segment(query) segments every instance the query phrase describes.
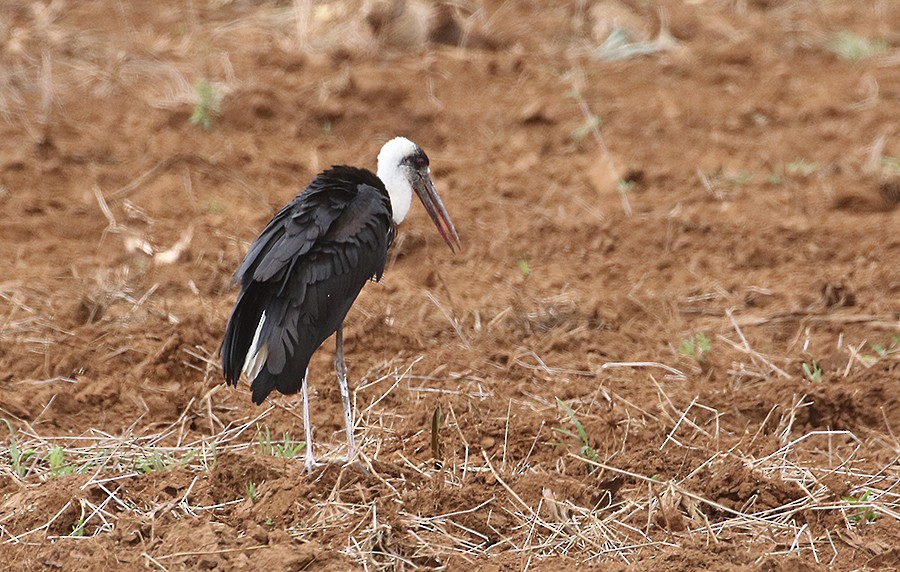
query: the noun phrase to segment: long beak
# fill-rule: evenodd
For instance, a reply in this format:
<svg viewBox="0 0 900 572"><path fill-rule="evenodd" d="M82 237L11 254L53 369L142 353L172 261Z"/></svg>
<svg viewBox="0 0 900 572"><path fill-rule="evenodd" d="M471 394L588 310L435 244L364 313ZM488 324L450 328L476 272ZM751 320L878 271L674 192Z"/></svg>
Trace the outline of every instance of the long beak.
<svg viewBox="0 0 900 572"><path fill-rule="evenodd" d="M415 180L414 189L432 220L437 228L443 239L454 252L461 250L461 245L459 237L455 228L434 186L429 175L425 173L419 173Z"/></svg>

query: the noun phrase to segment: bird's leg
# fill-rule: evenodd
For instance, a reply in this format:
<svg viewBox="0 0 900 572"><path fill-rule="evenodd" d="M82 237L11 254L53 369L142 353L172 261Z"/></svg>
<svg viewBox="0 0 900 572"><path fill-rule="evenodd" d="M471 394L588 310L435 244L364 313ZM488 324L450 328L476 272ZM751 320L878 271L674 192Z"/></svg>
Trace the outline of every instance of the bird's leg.
<svg viewBox="0 0 900 572"><path fill-rule="evenodd" d="M313 454L312 432L311 425L309 408L308 385L308 369L307 367L301 386L301 391L303 410L303 418L305 437L305 470L310 473L315 465L315 460Z"/></svg>
<svg viewBox="0 0 900 572"><path fill-rule="evenodd" d="M342 323L336 331L335 370L338 378L343 405L346 432L348 444L347 461L349 463L355 460L356 454L356 448L353 428L354 428L347 376L347 370L344 359Z"/></svg>

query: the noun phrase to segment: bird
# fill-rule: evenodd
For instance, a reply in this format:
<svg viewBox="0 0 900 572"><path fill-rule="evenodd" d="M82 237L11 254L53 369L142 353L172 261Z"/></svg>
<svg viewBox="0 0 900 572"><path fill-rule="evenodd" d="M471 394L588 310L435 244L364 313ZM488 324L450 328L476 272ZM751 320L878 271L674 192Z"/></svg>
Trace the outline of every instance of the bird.
<svg viewBox="0 0 900 572"><path fill-rule="evenodd" d="M305 439L305 468L308 473L315 467L308 395L309 360L328 337L335 335L335 370L340 388L348 448L346 460L350 464L357 456L343 345L343 321L366 282L381 280L397 227L409 213L413 194L417 195L444 241L455 254L461 250L460 238L431 180L430 160L421 147L403 136L388 140L377 155L377 172L345 165L336 165L316 175L306 188L276 213L252 244L233 277L232 284L241 286L227 323L220 351L226 385L236 386L243 373L250 381L252 401L259 406L274 390L286 395L301 392Z"/></svg>

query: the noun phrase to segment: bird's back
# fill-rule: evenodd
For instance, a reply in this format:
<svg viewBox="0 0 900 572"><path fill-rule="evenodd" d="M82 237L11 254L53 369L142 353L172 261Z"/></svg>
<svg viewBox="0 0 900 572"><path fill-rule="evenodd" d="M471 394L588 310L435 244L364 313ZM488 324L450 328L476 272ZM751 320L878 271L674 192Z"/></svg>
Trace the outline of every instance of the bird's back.
<svg viewBox="0 0 900 572"><path fill-rule="evenodd" d="M235 275L242 287L227 326L222 348L223 369L228 383L235 384L244 369L252 380L253 401L260 404L270 392L276 389L283 393L295 393L299 388L311 355L339 327L362 288L369 279L381 279L394 230L389 198L382 182L370 171L340 165L319 174L307 188L277 213L253 243Z"/></svg>

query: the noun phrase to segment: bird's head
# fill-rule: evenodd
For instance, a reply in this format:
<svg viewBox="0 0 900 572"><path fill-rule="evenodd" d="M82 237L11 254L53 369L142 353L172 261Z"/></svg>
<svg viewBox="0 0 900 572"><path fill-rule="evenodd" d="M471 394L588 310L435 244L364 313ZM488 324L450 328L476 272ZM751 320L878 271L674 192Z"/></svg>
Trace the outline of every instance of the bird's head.
<svg viewBox="0 0 900 572"><path fill-rule="evenodd" d="M403 137L397 137L387 142L379 152L377 174L385 186L390 197L394 221L398 224L403 221L410 208L413 191L417 195L446 243L453 251L461 249L460 240L453 224L433 184L430 175L429 159L420 146Z"/></svg>

